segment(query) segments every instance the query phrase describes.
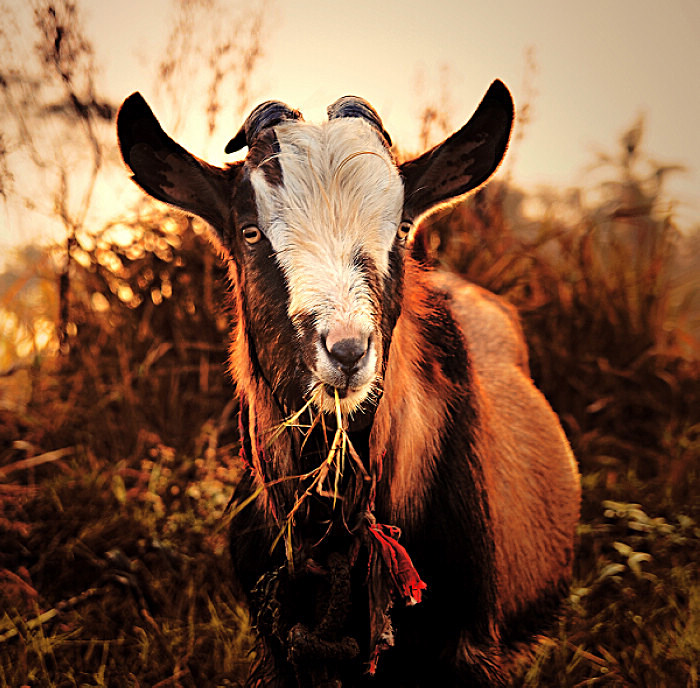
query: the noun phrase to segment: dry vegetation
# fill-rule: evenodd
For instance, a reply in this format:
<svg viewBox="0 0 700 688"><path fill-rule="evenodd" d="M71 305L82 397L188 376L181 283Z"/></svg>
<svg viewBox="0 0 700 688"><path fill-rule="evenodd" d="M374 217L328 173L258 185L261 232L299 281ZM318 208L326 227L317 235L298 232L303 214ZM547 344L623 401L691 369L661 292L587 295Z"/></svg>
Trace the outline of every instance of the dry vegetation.
<svg viewBox="0 0 700 688"><path fill-rule="evenodd" d="M246 674L251 643L248 619L229 588L225 508L237 478L236 402L225 370L227 315L224 305L225 272L196 223L147 204L127 222L112 223L97 234L87 225L94 181L75 194L62 185L60 158L55 164L55 205L67 237L67 245L44 251L30 248L0 276L0 356L5 367L0 382L0 686L232 686ZM700 305L697 301L699 236L679 236L662 183L668 169L648 165L641 153L641 124L624 136L619 153L605 159L607 180L592 201L582 201L583 194L540 198L537 212L525 215L522 208L531 199L504 184L493 184L468 202L434 216L421 232L429 257L508 297L521 309L531 348L533 375L562 418L583 473L584 495L574 582L557 634L547 640L515 685L697 687L700 682ZM45 64L62 90L57 101L38 96L44 82L11 70L1 73L4 103L25 108L14 121L18 133L36 130L25 118L32 104L63 102L62 111L37 108L37 117L80 123L95 176L102 172L101 126L111 127L109 105L95 94L94 83L44 49ZM231 46L221 42L212 52L212 122L219 110L220 74L215 65L234 59ZM22 193L11 174L11 140L0 138L0 194ZM37 17L47 45L58 51L55 33L71 3L54 3L60 14ZM161 66L162 79L196 56L187 55ZM77 32L75 57L90 62L90 49ZM249 75L258 48L244 50L242 72ZM173 54L177 54L178 26L187 24L187 13L172 30ZM38 140L29 157L43 149ZM57 345L56 326L65 346Z"/></svg>
<svg viewBox="0 0 700 688"><path fill-rule="evenodd" d="M45 358L30 369L31 395L24 408L4 411L0 420L2 449L0 471L0 606L4 611L0 632L0 685L154 685L173 676L173 685L220 685L243 674L247 660L247 620L226 583L228 572L224 510L237 476L236 409L224 365L227 317L215 304L223 302L220 266L205 240L185 222L160 215L138 220L139 229L133 243L122 247L100 238L92 250L75 249L71 280L70 350L58 358Z"/></svg>

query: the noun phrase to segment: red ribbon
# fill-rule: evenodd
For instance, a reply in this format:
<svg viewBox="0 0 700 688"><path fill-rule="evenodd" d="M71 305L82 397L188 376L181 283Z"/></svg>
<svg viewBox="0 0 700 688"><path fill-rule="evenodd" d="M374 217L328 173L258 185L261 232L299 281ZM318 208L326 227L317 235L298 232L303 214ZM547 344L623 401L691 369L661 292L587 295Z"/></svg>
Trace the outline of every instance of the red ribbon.
<svg viewBox="0 0 700 688"><path fill-rule="evenodd" d="M378 547L379 553L390 574L395 590L408 606L421 602L422 592L428 586L421 579L406 549L397 541L401 533L399 528L395 526L378 524L370 524L368 528L369 533L373 536Z"/></svg>

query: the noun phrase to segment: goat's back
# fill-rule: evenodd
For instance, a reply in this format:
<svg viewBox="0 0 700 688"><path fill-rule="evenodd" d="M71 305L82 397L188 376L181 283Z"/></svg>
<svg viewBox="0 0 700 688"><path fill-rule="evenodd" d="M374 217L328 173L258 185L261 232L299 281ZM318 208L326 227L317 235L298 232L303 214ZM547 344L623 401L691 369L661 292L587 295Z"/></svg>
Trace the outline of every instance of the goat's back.
<svg viewBox="0 0 700 688"><path fill-rule="evenodd" d="M503 299L452 274L436 271L429 276L433 287L448 294L451 311L463 332L472 367L480 422L478 449L483 462L496 543L496 562L504 622L510 617L538 613L538 606L547 602L548 591L559 589L570 576L573 554L572 533L579 516L580 487L576 463L558 418L530 378L527 349L521 325L515 309Z"/></svg>

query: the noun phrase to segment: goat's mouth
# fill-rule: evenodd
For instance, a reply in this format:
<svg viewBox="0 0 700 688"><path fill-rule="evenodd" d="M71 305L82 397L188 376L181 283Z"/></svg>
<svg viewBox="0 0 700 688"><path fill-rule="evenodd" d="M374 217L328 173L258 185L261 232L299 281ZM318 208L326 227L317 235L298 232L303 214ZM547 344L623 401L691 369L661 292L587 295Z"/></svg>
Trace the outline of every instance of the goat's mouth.
<svg viewBox="0 0 700 688"><path fill-rule="evenodd" d="M313 387L318 390L314 398L315 404L320 411L331 414L336 413L336 394L343 415L352 415L363 410L367 402L374 397L374 379L356 388L350 385L340 386L334 386L319 380Z"/></svg>
<svg viewBox="0 0 700 688"><path fill-rule="evenodd" d="M333 397L337 393L339 398L343 399L347 396L348 392L348 387L335 387L328 384L324 384L323 388L325 392L328 396Z"/></svg>

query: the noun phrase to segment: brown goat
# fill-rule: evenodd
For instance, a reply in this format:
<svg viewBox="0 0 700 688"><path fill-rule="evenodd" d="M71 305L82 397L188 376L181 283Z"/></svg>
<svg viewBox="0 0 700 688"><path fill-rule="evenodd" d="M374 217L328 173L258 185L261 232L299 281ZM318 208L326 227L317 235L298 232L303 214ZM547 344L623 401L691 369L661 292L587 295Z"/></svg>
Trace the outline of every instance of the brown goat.
<svg viewBox="0 0 700 688"><path fill-rule="evenodd" d="M423 215L485 183L505 154L513 119L513 104L506 86L496 81L464 128L416 159L397 165L380 118L364 99L343 97L328 108L329 121L313 126L285 104L270 100L254 110L226 151L249 147L245 159L220 169L193 157L165 134L139 93L125 100L118 117L119 146L135 180L149 195L202 217L211 225L229 268L235 322L229 364L239 392L242 453L246 467L235 497L240 507L231 531L231 549L238 587L247 597L260 639L250 686L503 686L514 663L556 615L570 577L580 493L578 470L557 418L530 378L526 345L516 313L505 301L455 276L427 268L414 241L416 226Z"/></svg>

